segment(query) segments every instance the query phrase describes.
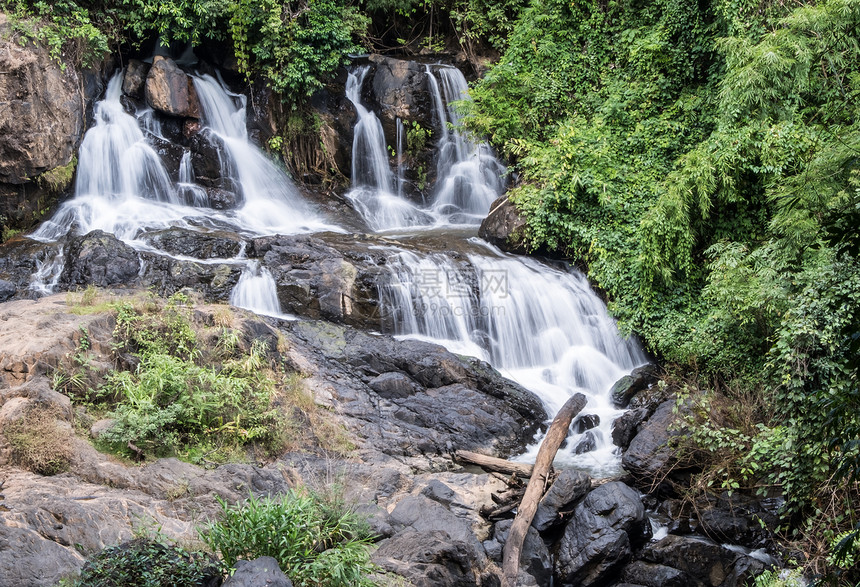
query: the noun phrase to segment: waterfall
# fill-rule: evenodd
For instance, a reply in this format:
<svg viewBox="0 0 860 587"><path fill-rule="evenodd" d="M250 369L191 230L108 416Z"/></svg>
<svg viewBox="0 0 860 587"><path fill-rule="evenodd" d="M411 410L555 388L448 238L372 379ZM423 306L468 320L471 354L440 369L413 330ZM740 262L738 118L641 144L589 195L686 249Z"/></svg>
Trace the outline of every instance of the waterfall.
<svg viewBox="0 0 860 587"><path fill-rule="evenodd" d="M357 117L354 133L352 153L352 187L346 195L371 229L377 231L432 224L433 217L419 209L416 205L402 197L402 190L395 194L392 189L395 180L389 166L384 135L381 123L374 113L362 105L360 94L362 85L369 70L369 66L361 66L349 72L346 88L346 95L355 108Z"/></svg>
<svg viewBox="0 0 860 587"><path fill-rule="evenodd" d="M256 262L249 262L240 277L230 296L230 304L234 306L252 311L258 314L284 319L294 319L294 317L282 313L277 295L277 290L275 280L269 271Z"/></svg>
<svg viewBox="0 0 860 587"><path fill-rule="evenodd" d="M489 211L491 203L500 196L504 189L503 179L505 168L494 155L487 142L478 142L461 128L459 115L452 103L456 101L469 99L467 82L460 69L450 66L435 66L441 82L441 91L430 65L426 65L426 72L441 133L438 145L437 180L433 203L433 209L437 216L448 217L450 221L467 224L480 223Z"/></svg>
<svg viewBox="0 0 860 587"><path fill-rule="evenodd" d="M101 229L132 245L145 232L177 227L193 230L226 229L249 235L286 234L338 229L326 224L306 206L285 174L247 139L244 98L230 93L212 76L194 76L193 80L201 101L205 129L223 140L222 169L243 198L243 204L235 210L220 211L210 208L206 190L195 183L189 151L183 154L179 170L179 182L173 183L149 136L164 140L160 126L149 107L143 108L134 116L125 111L121 102L123 77L120 71L109 82L105 96L94 108L95 125L85 133L79 153L74 197L62 204L54 216L30 236L39 241L56 242L73 228L82 234Z"/></svg>
<svg viewBox="0 0 860 587"><path fill-rule="evenodd" d="M454 67L426 65L425 70L437 120L434 132L438 137L437 183L429 207L421 207L403 196L403 156L405 137L403 121L398 118L396 122L396 178L391 171L382 126L376 115L361 103L361 87L371 67L362 65L349 72L345 93L356 109L357 121L354 130L352 158L352 188L347 196L372 230L376 231L455 224L478 225L488 212L491 204L503 192L505 167L495 158L487 142L478 142L460 128L460 118L452 103L459 100L468 99L468 86L462 73ZM437 73L442 83L436 80Z"/></svg>
<svg viewBox="0 0 860 587"><path fill-rule="evenodd" d="M388 284L382 288L382 298L393 321L396 335L436 342L457 353L476 356L489 362L506 376L536 393L543 401L549 413L555 414L572 394L582 392L589 400L583 413L599 416L599 426L572 438L557 457L560 462L584 468L601 475L612 473L619 465L611 440L611 423L621 412L611 404L608 392L616 381L647 359L634 341L621 339L614 322L581 273L553 268L532 259L507 256L489 246L467 254L469 263L455 262L445 254L421 254L398 250L387 264L391 276ZM594 442L593 449L576 455L576 448L589 433Z"/></svg>

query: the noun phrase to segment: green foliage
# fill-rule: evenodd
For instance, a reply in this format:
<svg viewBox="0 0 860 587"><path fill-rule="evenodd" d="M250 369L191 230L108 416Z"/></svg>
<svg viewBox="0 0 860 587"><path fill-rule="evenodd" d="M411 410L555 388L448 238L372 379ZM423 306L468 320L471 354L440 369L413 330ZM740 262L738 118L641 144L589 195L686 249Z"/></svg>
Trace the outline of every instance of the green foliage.
<svg viewBox="0 0 860 587"><path fill-rule="evenodd" d="M276 388L276 379L266 371L268 349L258 340L247 354L235 352L235 336L225 331L222 348L228 358L216 365L202 366L194 362L202 355L184 305L188 300L175 294L158 314L140 313L130 302L117 305L115 336L119 341L118 351L135 353L139 361L134 371L113 371L98 392L98 400L113 405L111 415L117 422L100 437L100 441L120 452L136 451L155 455L176 454L218 461L229 457L241 447L252 443L276 450L282 438L284 416L271 405Z"/></svg>
<svg viewBox="0 0 860 587"><path fill-rule="evenodd" d="M531 246L571 256L587 265L591 280L605 291L624 331L636 331L655 354L696 374L703 387L716 386L760 394L767 405L751 426L741 427L704 416L693 435L698 448L715 456L711 487L774 486L785 492L788 512L807 515L815 531L852 525L853 509L845 505L851 481L860 478L860 398L857 355L860 350L860 310L857 224L860 220L860 43L860 4L852 0L783 4L733 0L649 0L635 3L532 3L517 23L501 61L474 88L466 124L491 138L512 159L523 181L510 195L527 220L526 237Z"/></svg>
<svg viewBox="0 0 860 587"><path fill-rule="evenodd" d="M352 39L357 35L364 35L368 19L352 6L344 5L338 0L311 0L287 3L271 0L236 0L230 18L230 29L240 67L245 72L259 71L264 75L272 88L286 97L295 105L323 86L328 76L339 66L345 64L347 54L361 51Z"/></svg>
<svg viewBox="0 0 860 587"><path fill-rule="evenodd" d="M165 45L175 40L197 44L204 38L220 41L225 39L225 22L229 17L234 1L230 0L119 0L127 33L141 40L148 38L151 33L156 33Z"/></svg>
<svg viewBox="0 0 860 587"><path fill-rule="evenodd" d="M115 34L105 19L102 12L94 13L86 6L82 6L74 0L54 0L50 2L43 0L28 1L22 0L1 0L0 9L7 13L11 27L19 36L19 41L25 45L29 42L43 43L48 47L51 57L60 63L61 68L65 69L67 63L89 66L109 52L111 41L115 39Z"/></svg>
<svg viewBox="0 0 860 587"><path fill-rule="evenodd" d="M374 583L367 577L373 570L367 548L371 537L366 523L347 508L342 501L327 502L318 495L307 491L291 492L277 499L252 497L234 506L220 500L222 509L219 520L202 529L201 536L209 547L220 554L226 567L233 567L237 560L269 556L275 558L284 572L299 586L370 586Z"/></svg>
<svg viewBox="0 0 860 587"><path fill-rule="evenodd" d="M106 548L86 563L79 578L65 584L74 587L153 587L202 585L206 579L220 576L220 570L211 556L201 552L192 552L185 549L159 534L153 538L139 537L129 542Z"/></svg>

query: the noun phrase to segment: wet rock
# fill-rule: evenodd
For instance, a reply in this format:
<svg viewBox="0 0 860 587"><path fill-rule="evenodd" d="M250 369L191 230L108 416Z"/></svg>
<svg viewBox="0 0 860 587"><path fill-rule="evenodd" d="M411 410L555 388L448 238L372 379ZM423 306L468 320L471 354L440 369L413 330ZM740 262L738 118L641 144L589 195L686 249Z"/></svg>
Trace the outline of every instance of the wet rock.
<svg viewBox="0 0 860 587"><path fill-rule="evenodd" d="M94 285L100 287L131 284L137 276L140 269L140 260L136 251L110 234L97 230L83 236L70 239L66 256L66 263L59 281L66 286L83 286Z"/></svg>
<svg viewBox="0 0 860 587"><path fill-rule="evenodd" d="M313 318L320 318L377 330L382 322L378 309L378 284L382 270L379 265L384 259L384 254L352 239L331 237L333 246L317 237L307 236L277 236L253 239L248 255L262 257L264 264L272 274L277 284L279 300L283 311Z"/></svg>
<svg viewBox="0 0 860 587"><path fill-rule="evenodd" d="M538 586L550 585L552 581L553 566L551 557L548 549L537 530L533 526L528 528L526 536L523 542L520 560L520 575L515 583L519 586L533 585ZM489 556L491 552L495 555L491 557L501 566L504 545L507 541L513 521L509 520L502 520L496 524L494 528L493 539L484 543Z"/></svg>
<svg viewBox="0 0 860 587"><path fill-rule="evenodd" d="M647 365L637 368L632 371L630 375L626 375L617 381L610 390L610 396L614 405L623 408L627 406L635 395L648 388L656 382L657 374L657 368L653 365Z"/></svg>
<svg viewBox="0 0 860 587"><path fill-rule="evenodd" d="M200 118L201 109L198 97L191 78L182 71L172 59L156 56L146 78L145 89L146 101L154 109L166 114L179 117Z"/></svg>
<svg viewBox="0 0 860 587"><path fill-rule="evenodd" d="M596 446L596 439L594 433L591 431L587 431L579 441L574 448L574 454L581 454L595 450Z"/></svg>
<svg viewBox="0 0 860 587"><path fill-rule="evenodd" d="M580 434L586 431L597 427L600 422L600 417L595 414L588 414L584 415L579 415L573 425L575 433Z"/></svg>
<svg viewBox="0 0 860 587"><path fill-rule="evenodd" d="M180 146L173 142L168 141L153 135L149 135L148 141L160 159L171 181L176 182L179 180L179 171L182 159L186 151Z"/></svg>
<svg viewBox="0 0 860 587"><path fill-rule="evenodd" d="M145 85L150 65L141 61L132 58L128 63L123 80L122 90L124 94L139 100L144 99L145 95Z"/></svg>
<svg viewBox="0 0 860 587"><path fill-rule="evenodd" d="M195 180L201 185L208 188L217 188L235 191L234 187L228 179L237 175L236 169L222 169L223 162L220 153L225 148L222 140L212 132L206 130L190 136L186 144L191 153L191 162Z"/></svg>
<svg viewBox="0 0 860 587"><path fill-rule="evenodd" d="M236 562L235 571L223 584L224 587L293 587L292 583L280 568L276 560L272 557L264 556L250 561L240 560Z"/></svg>
<svg viewBox="0 0 860 587"><path fill-rule="evenodd" d="M676 461L674 449L669 445L670 439L680 432L670 430L678 418L675 413L676 401L668 400L660 405L650 419L640 427L638 434L634 437L622 458L622 466L640 483L650 483L656 479L661 479Z"/></svg>
<svg viewBox="0 0 860 587"><path fill-rule="evenodd" d="M745 585L753 578L765 570L765 565L761 561L729 549L708 539L689 536L670 535L660 541L646 546L641 555L643 561L674 568L692 577L694 581L688 584L715 587L737 587Z"/></svg>
<svg viewBox="0 0 860 587"><path fill-rule="evenodd" d="M738 492L731 495L724 494L710 504L695 508L695 513L698 518L698 527L702 533L719 542L740 545L751 548L759 548L765 546L770 538L768 528L774 528L779 522L776 513L768 510L758 499Z"/></svg>
<svg viewBox="0 0 860 587"><path fill-rule="evenodd" d="M181 260L150 253L140 253L144 264L140 277L136 282L141 286L150 287L163 296L169 296L185 288L189 288L201 294L204 299L211 301L228 301L233 289L241 276L242 266L234 263L201 263L193 261ZM212 253L220 252L216 248Z"/></svg>
<svg viewBox="0 0 860 587"><path fill-rule="evenodd" d="M172 255L181 255L200 259L229 258L236 257L242 249L243 241L239 236L232 233L203 233L181 229L169 229L159 232L147 234L144 239L147 243L156 248Z"/></svg>
<svg viewBox="0 0 860 587"><path fill-rule="evenodd" d="M666 566L640 561L634 561L625 567L622 576L622 580L631 584L640 585L644 587L687 587L696 584L696 581L682 571Z"/></svg>
<svg viewBox="0 0 860 587"><path fill-rule="evenodd" d="M473 566L475 561L470 557L470 545L463 541L451 538L447 532L441 530L425 531L408 530L381 542L372 557L372 561L387 571L404 577L415 587L474 587L477 583Z"/></svg>
<svg viewBox="0 0 860 587"><path fill-rule="evenodd" d="M239 195L232 191L216 188L208 188L206 192L209 203L212 208L216 210L229 210L234 209L240 206L242 202L242 199Z"/></svg>
<svg viewBox="0 0 860 587"><path fill-rule="evenodd" d="M584 586L601 585L619 573L621 569L631 558L634 546L645 538L648 526L643 505L636 491L620 482L611 482L595 489L575 508L573 516L567 525L559 545L556 563L556 574L563 583Z"/></svg>
<svg viewBox="0 0 860 587"><path fill-rule="evenodd" d="M314 374L306 381L322 397L328 397L332 407L350 417L350 424L358 435L386 454L441 454L457 449L477 450L489 454L506 455L525 446L545 419L543 407L534 394L505 379L485 363L461 358L436 345L412 340L399 341L389 337L369 334L346 327L322 322L300 321L283 327L292 347L301 355L301 370ZM414 394L403 397L382 397L368 385L384 373L402 373L420 388Z"/></svg>
<svg viewBox="0 0 860 587"><path fill-rule="evenodd" d="M526 225L526 219L509 200L507 196L502 196L491 204L489 214L481 223L478 234L480 238L508 252L523 254L527 252L523 238L525 233Z"/></svg>
<svg viewBox="0 0 860 587"><path fill-rule="evenodd" d="M367 384L380 396L388 399L403 398L413 395L421 390L421 386L417 384L411 379L403 373L390 372L379 375Z"/></svg>
<svg viewBox="0 0 860 587"><path fill-rule="evenodd" d="M591 478L586 474L580 471L570 469L566 469L561 472L540 501L531 525L541 533L564 522L562 512L570 510L577 501L587 494L591 487Z"/></svg>
<svg viewBox="0 0 860 587"><path fill-rule="evenodd" d="M415 61L398 59L379 55L370 55L369 60L375 67L372 75L370 96L375 104L388 144L396 144L396 119L417 122L426 129L433 129L433 103L427 84L425 66Z"/></svg>
<svg viewBox="0 0 860 587"><path fill-rule="evenodd" d="M9 281L4 280L0 279L0 302L4 302L12 298L17 292L17 288L15 284Z"/></svg>
<svg viewBox="0 0 860 587"><path fill-rule="evenodd" d="M613 443L625 450L629 447L630 443L638 432L640 424L648 417L648 410L644 408L637 408L624 413L613 422L611 435L612 434Z"/></svg>

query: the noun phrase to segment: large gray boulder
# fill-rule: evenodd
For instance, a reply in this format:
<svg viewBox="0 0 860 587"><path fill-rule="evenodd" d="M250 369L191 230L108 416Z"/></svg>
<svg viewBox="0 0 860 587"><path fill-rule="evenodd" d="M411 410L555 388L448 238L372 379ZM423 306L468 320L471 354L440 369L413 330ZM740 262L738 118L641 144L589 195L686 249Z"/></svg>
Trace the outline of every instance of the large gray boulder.
<svg viewBox="0 0 860 587"><path fill-rule="evenodd" d="M84 286L93 285L101 287L131 284L138 275L140 268L140 259L136 251L110 234L98 230L81 237L76 237L71 240L66 255L66 262L60 281L67 286Z"/></svg>
<svg viewBox="0 0 860 587"><path fill-rule="evenodd" d="M645 538L649 529L643 504L635 490L620 482L610 482L595 489L577 506L559 544L556 562L556 575L563 584L585 587L604 584L620 572L621 568L631 559L634 546Z"/></svg>
<svg viewBox="0 0 860 587"><path fill-rule="evenodd" d="M168 58L156 56L146 78L145 89L146 101L153 109L172 116L192 118L200 118L201 109L198 97L191 78L181 70L175 62Z"/></svg>

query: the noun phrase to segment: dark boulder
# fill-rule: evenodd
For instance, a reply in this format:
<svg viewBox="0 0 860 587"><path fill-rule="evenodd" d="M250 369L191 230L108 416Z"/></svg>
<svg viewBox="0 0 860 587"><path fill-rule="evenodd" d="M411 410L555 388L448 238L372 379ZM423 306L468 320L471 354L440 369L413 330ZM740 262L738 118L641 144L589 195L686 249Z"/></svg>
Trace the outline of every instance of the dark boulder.
<svg viewBox="0 0 860 587"><path fill-rule="evenodd" d="M135 250L112 235L101 231L94 231L83 236L70 239L65 259L66 263L59 281L66 286L82 286L93 285L101 287L120 285L130 285L138 275L140 268L140 258Z"/></svg>
<svg viewBox="0 0 860 587"><path fill-rule="evenodd" d="M128 63L124 76L122 89L124 94L136 99L141 100L145 98L145 85L150 66L149 64L132 58Z"/></svg>
<svg viewBox="0 0 860 587"><path fill-rule="evenodd" d="M614 405L618 407L627 407L633 397L637 394L647 389L657 381L657 370L656 366L648 364L634 369L631 374L623 377L614 384L610 391L610 396Z"/></svg>
<svg viewBox="0 0 860 587"><path fill-rule="evenodd" d="M517 581L518 586L534 585L539 586L549 585L552 581L553 565L549 550L537 530L532 526L528 530L523 543L520 560L520 575ZM493 531L493 539L484 543L485 548L489 556L496 562L501 564L504 545L507 541L513 521L509 520L502 520L495 525Z"/></svg>
<svg viewBox="0 0 860 587"><path fill-rule="evenodd" d="M200 118L201 109L198 97L191 78L180 69L173 60L159 56L155 56L152 65L146 78L145 89L146 101L153 109L172 116L194 118Z"/></svg>
<svg viewBox="0 0 860 587"><path fill-rule="evenodd" d="M588 430L578 442L574 448L574 454L581 454L595 450L597 444L597 440L594 433Z"/></svg>
<svg viewBox="0 0 860 587"><path fill-rule="evenodd" d="M210 207L216 210L228 210L237 208L242 204L242 198L236 192L213 187L206 189L206 192Z"/></svg>
<svg viewBox="0 0 860 587"><path fill-rule="evenodd" d="M650 419L641 426L622 458L622 465L639 483L649 484L656 480L662 479L677 462L676 451L670 444L670 439L677 435L681 432L672 428L677 423L676 404L675 400L667 400L660 405Z"/></svg>
<svg viewBox="0 0 860 587"><path fill-rule="evenodd" d="M464 541L451 538L444 530L422 531L409 530L382 541L371 559L384 570L405 577L413 587L474 587L477 583L474 567L474 561L470 554L470 546Z"/></svg>
<svg viewBox="0 0 860 587"><path fill-rule="evenodd" d="M737 587L745 585L766 568L764 563L756 559L733 550L707 539L698 537L669 535L659 542L647 545L639 557L644 561L673 568L686 574L694 580L689 585L702 585L712 587Z"/></svg>
<svg viewBox="0 0 860 587"><path fill-rule="evenodd" d="M143 238L147 243L154 247L171 255L180 255L202 259L225 258L232 258L237 256L242 249L243 243L242 238L232 233L204 233L176 228L148 234Z"/></svg>
<svg viewBox="0 0 860 587"><path fill-rule="evenodd" d="M591 478L586 474L580 471L570 469L566 469L561 472L540 501L531 525L538 531L543 532L563 522L562 512L570 510L577 501L587 494L591 487Z"/></svg>
<svg viewBox="0 0 860 587"><path fill-rule="evenodd" d="M169 296L185 288L189 288L200 293L204 299L211 301L227 301L242 272L242 266L235 263L206 263L177 259L151 253L141 253L141 258L144 262L144 269L136 283L142 286L153 288L159 295Z"/></svg>
<svg viewBox="0 0 860 587"><path fill-rule="evenodd" d="M316 236L277 236L254 239L248 252L249 256L260 257L276 281L279 300L283 311L316 319L320 318L371 329L379 329L382 321L379 312L378 293L379 279L384 270L381 266L385 258L383 253L372 248L369 243L357 242L353 237L329 236L325 241Z"/></svg>
<svg viewBox="0 0 860 587"><path fill-rule="evenodd" d="M17 292L17 288L15 284L9 281L4 280L0 279L0 302L4 302L12 298Z"/></svg>
<svg viewBox="0 0 860 587"><path fill-rule="evenodd" d="M235 572L223 583L223 587L292 587L293 585L289 578L283 573L275 559L271 557L265 556L250 561L240 560L236 562Z"/></svg>
<svg viewBox="0 0 860 587"><path fill-rule="evenodd" d="M507 196L502 196L491 204L489 214L481 223L478 234L480 238L506 251L523 254L527 252L524 240L526 225L526 219L516 208Z"/></svg>
<svg viewBox="0 0 860 587"><path fill-rule="evenodd" d="M634 547L646 538L649 527L642 502L635 490L619 482L610 482L590 492L576 508L559 544L556 562L556 575L563 584L578 585L585 587L604 584L618 574L623 566L631 559Z"/></svg>
<svg viewBox="0 0 860 587"><path fill-rule="evenodd" d="M694 579L682 571L662 565L640 561L634 561L625 567L622 574L622 580L628 583L633 584L640 585L644 587L687 587L697 584Z"/></svg>
<svg viewBox="0 0 860 587"><path fill-rule="evenodd" d="M574 433L580 434L586 431L597 427L600 422L600 417L595 414L585 414L577 417L573 424Z"/></svg>
<svg viewBox="0 0 860 587"><path fill-rule="evenodd" d="M628 448L632 440L638 432L640 424L649 416L647 408L638 408L627 411L620 416L613 422L611 435L614 444L624 450Z"/></svg>

